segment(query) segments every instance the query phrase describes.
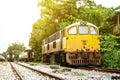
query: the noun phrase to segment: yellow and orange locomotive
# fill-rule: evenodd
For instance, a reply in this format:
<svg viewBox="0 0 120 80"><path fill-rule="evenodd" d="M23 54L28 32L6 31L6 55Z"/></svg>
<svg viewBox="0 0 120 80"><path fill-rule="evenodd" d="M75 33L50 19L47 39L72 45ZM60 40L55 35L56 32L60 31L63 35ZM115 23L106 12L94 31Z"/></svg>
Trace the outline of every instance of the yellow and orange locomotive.
<svg viewBox="0 0 120 80"><path fill-rule="evenodd" d="M69 25L63 29L59 31L44 39L42 45L42 58L43 62L53 64L58 64L65 65L63 64L72 65L82 66L89 65L93 65L97 66L100 65L101 61L100 50L100 42L99 31L97 27L94 24L86 22L80 21L82 22L77 22L70 25Z"/></svg>

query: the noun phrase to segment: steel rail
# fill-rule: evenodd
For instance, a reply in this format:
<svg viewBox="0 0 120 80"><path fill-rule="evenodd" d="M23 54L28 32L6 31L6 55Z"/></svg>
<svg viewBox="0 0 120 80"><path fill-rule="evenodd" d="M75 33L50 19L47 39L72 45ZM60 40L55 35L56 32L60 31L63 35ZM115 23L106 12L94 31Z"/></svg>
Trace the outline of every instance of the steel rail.
<svg viewBox="0 0 120 80"><path fill-rule="evenodd" d="M90 68L86 67L82 67L79 69L91 70L99 71L102 72L113 73L120 74L120 70L114 69L109 69L96 67L88 67Z"/></svg>
<svg viewBox="0 0 120 80"><path fill-rule="evenodd" d="M22 76L15 68L12 64L10 61L10 64L13 71L19 78L19 80L24 80L24 78Z"/></svg>
<svg viewBox="0 0 120 80"><path fill-rule="evenodd" d="M65 80L63 78L53 75L49 73L38 70L24 65L23 64L15 63L17 64L27 68L36 72L42 74L46 76L49 76L49 78L52 78L56 80Z"/></svg>

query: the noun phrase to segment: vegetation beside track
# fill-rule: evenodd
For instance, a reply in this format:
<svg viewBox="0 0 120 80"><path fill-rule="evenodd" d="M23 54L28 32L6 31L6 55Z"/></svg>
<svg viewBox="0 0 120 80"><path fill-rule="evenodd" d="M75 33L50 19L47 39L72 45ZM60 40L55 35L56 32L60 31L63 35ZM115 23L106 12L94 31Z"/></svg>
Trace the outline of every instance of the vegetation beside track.
<svg viewBox="0 0 120 80"><path fill-rule="evenodd" d="M101 48L102 60L101 58L102 62L102 67L112 68L119 69L120 69L120 36L110 35L111 34L107 35L101 36Z"/></svg>

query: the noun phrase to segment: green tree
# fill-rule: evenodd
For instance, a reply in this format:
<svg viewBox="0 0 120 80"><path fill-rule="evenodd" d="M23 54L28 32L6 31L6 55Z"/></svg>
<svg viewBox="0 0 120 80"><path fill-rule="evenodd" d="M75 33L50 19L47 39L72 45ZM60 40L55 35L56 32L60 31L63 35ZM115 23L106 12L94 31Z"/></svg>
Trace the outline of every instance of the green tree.
<svg viewBox="0 0 120 80"><path fill-rule="evenodd" d="M41 7L42 5L41 14L41 18L34 23L33 26L31 36L29 42L29 44L33 50L36 56L35 57L39 57L41 52L42 42L43 38L44 39L55 32L59 30L72 23L83 20L88 21L86 20L90 21L90 20L94 15L88 20L89 17L88 16L87 11L89 11L90 15L92 14L92 11L88 10L91 8L92 9L91 5L92 6L94 6L90 3L96 4L95 3L88 0L87 1L86 3L88 7L87 8L85 7L80 7L78 10L76 7L76 0L43 0L37 4ZM93 14L95 12L94 10ZM96 15L95 17L97 17ZM40 58L36 58L38 59Z"/></svg>
<svg viewBox="0 0 120 80"><path fill-rule="evenodd" d="M112 35L113 28L111 27L114 25L116 25L115 12L114 14L115 9L117 9L120 7L113 9L115 8L106 8L100 5L95 6L97 5L92 1L94 0L83 0L85 5L84 6L76 7L76 0L43 0L38 3L39 8L40 7L42 7L41 12L41 18L36 21L33 25L31 36L29 42L29 44L33 50L35 54L36 61L40 61L41 57L42 41L44 39L55 32L59 30L72 23L79 21L87 21L92 23L99 27L101 38L101 46L102 62L102 66L106 67L115 68L120 68L119 58L120 52L120 51L117 50L120 48L120 41L119 43L120 38L117 36ZM117 55L119 56L116 56ZM106 65L107 64L109 65Z"/></svg>
<svg viewBox="0 0 120 80"><path fill-rule="evenodd" d="M8 53L6 54L14 54L15 56L15 60L18 60L18 57L20 53L26 49L24 45L25 44L18 43L20 42L17 42L13 43L10 45L9 46L6 52Z"/></svg>

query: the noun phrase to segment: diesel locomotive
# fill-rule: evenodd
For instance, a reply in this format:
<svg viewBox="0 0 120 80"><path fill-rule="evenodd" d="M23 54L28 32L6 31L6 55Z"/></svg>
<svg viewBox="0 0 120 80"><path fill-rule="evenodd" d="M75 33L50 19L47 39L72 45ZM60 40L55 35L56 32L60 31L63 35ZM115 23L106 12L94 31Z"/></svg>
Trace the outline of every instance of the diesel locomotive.
<svg viewBox="0 0 120 80"><path fill-rule="evenodd" d="M27 49L23 51L19 56L19 61L23 61L28 62L29 61L33 61L34 57L34 54L32 50L31 49Z"/></svg>
<svg viewBox="0 0 120 80"><path fill-rule="evenodd" d="M63 29L58 31L50 36L44 39L42 43L42 59L43 63L56 64L65 65L82 66L90 66L88 65L99 66L101 63L100 46L100 40L99 31L98 27L91 23L86 22L82 21L81 22L77 22L69 25L64 28Z"/></svg>
<svg viewBox="0 0 120 80"><path fill-rule="evenodd" d="M14 62L14 59L15 55L11 53L9 54L7 54L7 61L12 62Z"/></svg>

